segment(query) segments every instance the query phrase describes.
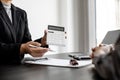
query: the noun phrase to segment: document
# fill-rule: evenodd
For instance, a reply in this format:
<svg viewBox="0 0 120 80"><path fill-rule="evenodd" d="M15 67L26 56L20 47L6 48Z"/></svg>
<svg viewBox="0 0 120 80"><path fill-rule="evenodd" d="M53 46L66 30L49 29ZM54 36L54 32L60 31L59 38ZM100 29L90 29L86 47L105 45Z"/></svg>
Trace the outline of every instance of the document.
<svg viewBox="0 0 120 80"><path fill-rule="evenodd" d="M47 38L47 44L50 45L64 46L65 46L65 28L63 27L58 26L48 25L48 29Z"/></svg>
<svg viewBox="0 0 120 80"><path fill-rule="evenodd" d="M83 67L91 64L93 62L90 60L85 60L77 61L78 63L78 65L72 65L70 64L70 60L68 59L63 59L49 58L44 58L42 59L38 60L40 59L36 60L28 60L24 61L24 63L31 64L43 65L50 66L63 67L76 68Z"/></svg>

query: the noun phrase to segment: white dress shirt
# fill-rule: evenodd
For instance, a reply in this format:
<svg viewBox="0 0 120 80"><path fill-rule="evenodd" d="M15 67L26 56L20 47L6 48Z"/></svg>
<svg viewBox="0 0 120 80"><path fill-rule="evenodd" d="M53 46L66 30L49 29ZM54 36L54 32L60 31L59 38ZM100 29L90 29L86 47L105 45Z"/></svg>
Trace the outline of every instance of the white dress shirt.
<svg viewBox="0 0 120 80"><path fill-rule="evenodd" d="M2 3L4 8L5 8L6 13L7 13L10 20L12 23L12 15L11 8L11 4L8 4Z"/></svg>

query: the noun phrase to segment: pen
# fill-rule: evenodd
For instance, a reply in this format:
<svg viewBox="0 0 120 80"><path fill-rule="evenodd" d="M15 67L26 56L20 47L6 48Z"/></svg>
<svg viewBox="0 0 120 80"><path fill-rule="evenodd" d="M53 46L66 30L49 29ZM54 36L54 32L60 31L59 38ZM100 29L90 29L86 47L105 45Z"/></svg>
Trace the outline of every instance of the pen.
<svg viewBox="0 0 120 80"><path fill-rule="evenodd" d="M32 61L43 60L48 60L48 58L47 57L37 58L30 58L28 57L23 60L25 61Z"/></svg>
<svg viewBox="0 0 120 80"><path fill-rule="evenodd" d="M37 48L41 46L36 46L29 44L29 47L33 48ZM55 52L55 51L49 48L49 50L47 51Z"/></svg>
<svg viewBox="0 0 120 80"><path fill-rule="evenodd" d="M32 61L43 60L48 60L48 58L46 57L44 58L40 58L32 59Z"/></svg>

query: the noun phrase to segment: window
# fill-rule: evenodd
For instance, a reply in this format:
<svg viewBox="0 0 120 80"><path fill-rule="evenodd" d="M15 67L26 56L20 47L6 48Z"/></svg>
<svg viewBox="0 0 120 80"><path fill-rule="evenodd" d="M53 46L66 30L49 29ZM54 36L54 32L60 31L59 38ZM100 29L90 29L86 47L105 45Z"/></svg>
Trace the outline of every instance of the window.
<svg viewBox="0 0 120 80"><path fill-rule="evenodd" d="M97 35L96 33L97 40L97 44L100 44L104 37L107 32L107 31L112 30L119 29L120 27L120 0L96 0L96 31Z"/></svg>
<svg viewBox="0 0 120 80"><path fill-rule="evenodd" d="M117 22L117 26L120 27L120 0L116 0L116 11L117 15L116 16Z"/></svg>

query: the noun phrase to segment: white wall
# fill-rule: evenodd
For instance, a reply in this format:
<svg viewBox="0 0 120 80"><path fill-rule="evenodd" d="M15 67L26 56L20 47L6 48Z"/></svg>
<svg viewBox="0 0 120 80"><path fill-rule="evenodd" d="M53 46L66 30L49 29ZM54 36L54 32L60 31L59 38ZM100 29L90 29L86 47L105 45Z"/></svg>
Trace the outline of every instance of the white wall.
<svg viewBox="0 0 120 80"><path fill-rule="evenodd" d="M13 0L13 3L17 6L23 9L27 12L28 16L29 25L30 31L32 35L33 39L40 38L42 35L43 37L44 30L47 29L48 24L51 24L58 25L59 18L58 14L59 16L58 11L58 0Z"/></svg>

